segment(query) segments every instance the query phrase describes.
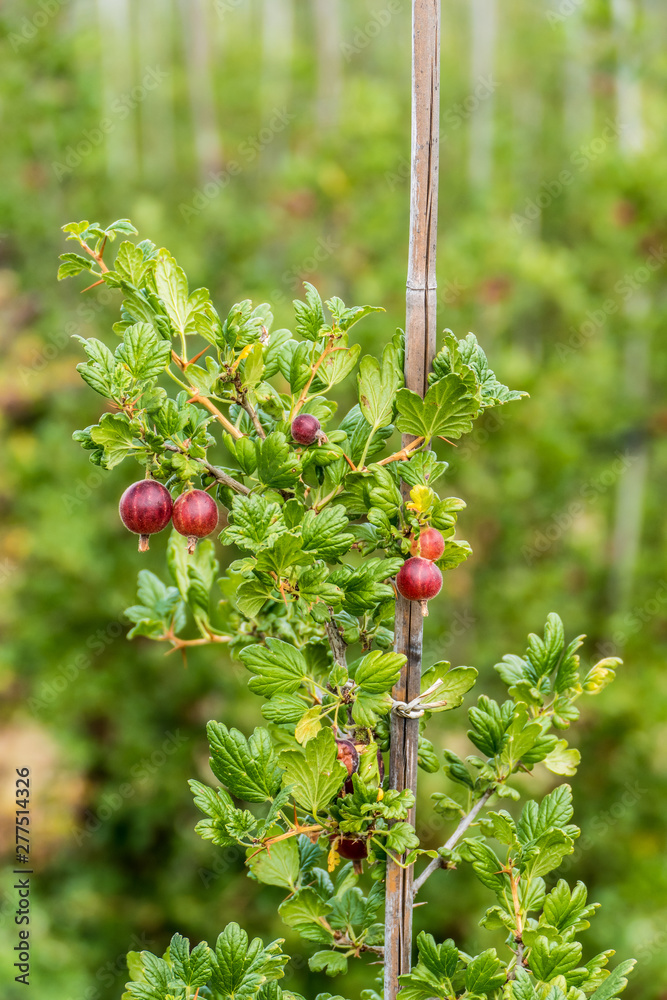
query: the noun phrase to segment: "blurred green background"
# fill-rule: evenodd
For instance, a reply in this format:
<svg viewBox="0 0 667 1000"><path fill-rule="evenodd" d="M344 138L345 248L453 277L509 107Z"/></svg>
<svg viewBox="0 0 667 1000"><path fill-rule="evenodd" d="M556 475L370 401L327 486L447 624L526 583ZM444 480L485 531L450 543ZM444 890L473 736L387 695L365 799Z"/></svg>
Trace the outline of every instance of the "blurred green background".
<svg viewBox="0 0 667 1000"><path fill-rule="evenodd" d="M66 249L59 227L72 219L132 219L142 235L170 248L196 285L208 285L221 312L243 297L273 301L279 325L287 325L302 279L352 303L384 304L387 312L360 327L365 349L376 352L403 319L408 211L410 8L408 0L44 0L29 4L5 0L0 11L0 446L1 842L12 844L14 766L30 765L34 776L33 990L40 1000L104 1000L121 995L128 948L163 949L173 931L211 940L231 917L267 938L285 933L274 912L281 893L245 879L240 858L199 840L186 777L207 775L204 723L212 717L247 728L259 722L258 701L247 694L243 668L214 649L191 654L188 669L147 640L126 643L122 609L133 602L138 568L163 569L165 540L157 539L144 559L117 519L116 500L138 471L130 465L100 473L71 439L72 430L97 420L100 403L73 370L82 353L71 334L109 338L118 307L111 291L55 283L56 255ZM527 632L540 629L549 610L562 614L569 634L588 633L587 658L621 654L627 662L615 684L586 708L575 734L584 759L573 785L582 837L566 877L584 879L603 906L587 936L590 952L610 947L641 960L627 998L667 998L667 685L666 672L667 542L663 500L667 483L666 322L667 208L667 11L660 0L443 0L439 294L439 326L477 334L501 379L532 397L502 410L450 452L447 490L469 504L459 523L475 555L449 578L427 625L426 655L478 666L481 690L499 694L492 666L506 652L522 653ZM476 926L485 901L482 889L458 872L432 878L416 922L470 950L489 937ZM13 979L15 933L10 851L0 878L0 968L8 1000L25 995ZM290 938L289 984L312 995L327 984L308 972L301 939ZM464 712L445 716L432 738L467 753ZM434 847L445 830L427 823L428 797L445 779L425 777L421 832ZM372 982L373 970L359 962L348 980L332 986L353 997ZM355 388L350 380L339 395L348 404Z"/></svg>

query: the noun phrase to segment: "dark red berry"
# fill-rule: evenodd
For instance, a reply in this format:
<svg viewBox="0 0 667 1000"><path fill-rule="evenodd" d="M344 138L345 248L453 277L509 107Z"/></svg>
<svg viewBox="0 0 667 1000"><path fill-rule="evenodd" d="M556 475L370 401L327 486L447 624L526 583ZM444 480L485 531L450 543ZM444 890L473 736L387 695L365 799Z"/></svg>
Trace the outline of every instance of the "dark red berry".
<svg viewBox="0 0 667 1000"><path fill-rule="evenodd" d="M368 855L368 847L366 839L362 838L358 838L351 835L345 836L339 838L336 844L336 848L340 856L347 860L351 860L356 862L365 859Z"/></svg>
<svg viewBox="0 0 667 1000"><path fill-rule="evenodd" d="M442 557L445 549L445 540L439 531L434 528L431 527L422 529L418 538L413 538L411 548L411 556L417 556L432 561L436 561Z"/></svg>
<svg viewBox="0 0 667 1000"><path fill-rule="evenodd" d="M421 602L423 616L428 614L426 602L434 597L440 592L442 585L442 574L437 566L432 562L421 557L411 557L404 563L396 577L396 585L399 592L406 600Z"/></svg>
<svg viewBox="0 0 667 1000"><path fill-rule="evenodd" d="M313 444L321 434L321 426L319 420L311 414L298 414L291 423L291 435L295 442L307 446Z"/></svg>
<svg viewBox="0 0 667 1000"><path fill-rule="evenodd" d="M217 505L214 499L205 491L194 489L180 495L176 500L173 507L173 524L177 531L188 538L188 553L194 552L197 540L205 537L216 529L218 522L219 514Z"/></svg>
<svg viewBox="0 0 667 1000"><path fill-rule="evenodd" d="M348 773L348 777L353 773L359 770L359 754L357 749L354 744L350 741L342 739L336 739L337 751L337 757L346 767Z"/></svg>
<svg viewBox="0 0 667 1000"><path fill-rule="evenodd" d="M129 486L122 495L119 504L119 514L125 526L131 531L140 535L139 544L139 551L146 551L149 547L149 535L163 531L171 519L174 505L169 491L160 483L151 479L144 479Z"/></svg>

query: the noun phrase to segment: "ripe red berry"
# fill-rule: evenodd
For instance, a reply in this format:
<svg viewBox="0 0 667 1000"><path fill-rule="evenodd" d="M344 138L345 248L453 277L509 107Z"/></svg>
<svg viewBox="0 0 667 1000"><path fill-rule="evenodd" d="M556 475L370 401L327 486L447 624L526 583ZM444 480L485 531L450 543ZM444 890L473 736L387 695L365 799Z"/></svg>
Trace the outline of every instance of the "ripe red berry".
<svg viewBox="0 0 667 1000"><path fill-rule="evenodd" d="M177 531L188 538L188 552L193 553L198 539L205 537L216 529L218 522L219 514L216 502L209 494L201 490L194 489L180 495L176 500L173 507L173 524Z"/></svg>
<svg viewBox="0 0 667 1000"><path fill-rule="evenodd" d="M411 557L404 563L396 577L396 585L399 592L405 599L420 602L423 616L428 614L426 602L438 594L442 586L442 574L434 563L421 557Z"/></svg>
<svg viewBox="0 0 667 1000"><path fill-rule="evenodd" d="M413 538L411 546L411 556L417 556L432 561L436 561L442 557L445 549L445 540L439 531L435 528L429 527L421 530L418 538Z"/></svg>
<svg viewBox="0 0 667 1000"><path fill-rule="evenodd" d="M351 860L356 862L365 859L368 855L368 847L366 839L354 837L353 835L340 837L337 842L336 848L340 856L347 860Z"/></svg>
<svg viewBox="0 0 667 1000"><path fill-rule="evenodd" d="M140 535L139 544L139 551L149 550L149 535L163 531L172 517L173 502L169 491L160 483L151 479L144 479L129 486L122 495L119 504L119 513L124 525L131 531Z"/></svg>
<svg viewBox="0 0 667 1000"><path fill-rule="evenodd" d="M298 414L291 423L291 435L295 442L307 446L313 444L318 437L321 436L321 426L319 420L311 414Z"/></svg>

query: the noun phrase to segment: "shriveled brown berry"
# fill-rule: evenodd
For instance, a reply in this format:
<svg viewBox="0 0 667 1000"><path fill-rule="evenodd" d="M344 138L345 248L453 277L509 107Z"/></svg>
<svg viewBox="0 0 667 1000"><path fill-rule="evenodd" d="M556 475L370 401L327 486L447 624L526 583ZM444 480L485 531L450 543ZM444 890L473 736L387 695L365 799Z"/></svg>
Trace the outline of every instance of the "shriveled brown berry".
<svg viewBox="0 0 667 1000"><path fill-rule="evenodd" d="M359 767L359 754L355 745L350 741L343 739L336 739L337 751L337 757L347 767L348 776L357 771Z"/></svg>
<svg viewBox="0 0 667 1000"><path fill-rule="evenodd" d="M357 838L351 835L350 836L340 837L336 845L336 849L341 857L347 860L358 861L365 859L368 855L368 847L367 840L361 837Z"/></svg>
<svg viewBox="0 0 667 1000"><path fill-rule="evenodd" d="M174 505L169 491L160 483L151 479L144 479L129 486L122 495L119 504L119 514L124 525L131 531L139 535L139 551L146 551L149 547L149 536L164 530L171 518Z"/></svg>

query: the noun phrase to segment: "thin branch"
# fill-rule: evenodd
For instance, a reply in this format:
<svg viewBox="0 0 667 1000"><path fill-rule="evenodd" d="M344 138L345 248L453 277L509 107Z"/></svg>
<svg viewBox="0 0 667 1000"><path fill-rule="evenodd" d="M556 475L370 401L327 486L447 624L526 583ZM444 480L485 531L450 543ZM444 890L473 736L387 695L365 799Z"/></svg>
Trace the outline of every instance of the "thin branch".
<svg viewBox="0 0 667 1000"><path fill-rule="evenodd" d="M463 817L456 829L444 845L445 849L452 849L458 842L462 836L475 820L479 813L493 793L495 789L490 787L483 795L473 807L467 815ZM439 857L432 860L419 877L415 879L413 889L413 895L416 895L419 890L426 880L437 870L445 865L444 859Z"/></svg>
<svg viewBox="0 0 667 1000"><path fill-rule="evenodd" d="M221 636L214 633L209 633L207 637L192 639L181 639L173 635L166 634L162 637L172 643L172 648L167 651L164 655L169 655L178 650L183 650L189 647L206 645L216 643L227 643L232 641L231 636Z"/></svg>
<svg viewBox="0 0 667 1000"><path fill-rule="evenodd" d="M346 668L346 656L347 644L344 640L333 618L332 618L324 624L327 636L332 652L335 663Z"/></svg>
<svg viewBox="0 0 667 1000"><path fill-rule="evenodd" d="M381 460L376 464L383 466L399 460L406 460L410 458L412 451L420 447L424 442L424 437L417 437L403 448L399 451Z"/></svg>
<svg viewBox="0 0 667 1000"><path fill-rule="evenodd" d="M194 457L193 461L197 461L200 464L220 483L243 495L249 495L251 491L247 486L238 482L218 467L214 466L204 459ZM164 445L165 450L173 452L184 453L182 449L166 441Z"/></svg>
<svg viewBox="0 0 667 1000"><path fill-rule="evenodd" d="M239 440L244 437L243 433L228 420L209 398L200 395L197 389L191 387L192 395L190 401L195 403L199 403L209 410L213 415L225 428L232 436L235 440Z"/></svg>
<svg viewBox="0 0 667 1000"><path fill-rule="evenodd" d="M247 398L246 394L244 392L239 401L241 406L250 417L254 427L259 437L262 439L266 439L266 434L262 426L256 411Z"/></svg>
<svg viewBox="0 0 667 1000"><path fill-rule="evenodd" d="M110 270L103 260L102 255L106 242L106 238L101 249L100 253L96 253L85 241L79 240L81 246L97 263L100 267L101 271L105 273Z"/></svg>
<svg viewBox="0 0 667 1000"><path fill-rule="evenodd" d="M341 346L335 346L332 338L325 347L322 353L315 363L311 365L311 373L307 382L303 388L297 401L291 413L291 420L295 417L307 400L310 387L320 366L328 356L330 354L336 351L348 349Z"/></svg>

